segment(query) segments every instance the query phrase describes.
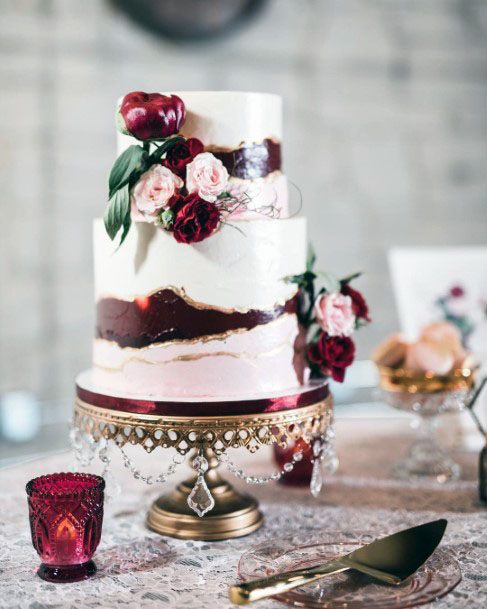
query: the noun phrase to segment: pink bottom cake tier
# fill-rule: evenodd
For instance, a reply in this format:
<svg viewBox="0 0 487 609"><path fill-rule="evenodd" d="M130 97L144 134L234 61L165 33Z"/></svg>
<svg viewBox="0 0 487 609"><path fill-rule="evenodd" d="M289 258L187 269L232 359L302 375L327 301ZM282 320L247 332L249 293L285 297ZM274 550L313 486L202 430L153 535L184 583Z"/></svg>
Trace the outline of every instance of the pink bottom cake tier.
<svg viewBox="0 0 487 609"><path fill-rule="evenodd" d="M183 397L175 398L169 395L147 395L141 394L135 397L122 391L108 391L96 382L96 377L91 369L81 373L76 380L76 394L78 402L99 408L126 413L174 417L194 417L256 415L293 409L314 405L329 398L330 394L327 382L319 381L312 381L302 386L278 392L268 392L247 393L245 397L221 396L217 398Z"/></svg>
<svg viewBox="0 0 487 609"><path fill-rule="evenodd" d="M96 340L94 344L93 357L94 366L93 375L95 382L109 391L117 390L135 395L142 394L207 398L231 394L238 395L267 391L282 391L294 387L302 381L305 373L304 363L298 348L300 336L295 315L283 315L273 322L261 325L244 332L235 332L222 339L221 336L209 337L204 341L171 342L150 345L140 348L122 347L114 341Z"/></svg>

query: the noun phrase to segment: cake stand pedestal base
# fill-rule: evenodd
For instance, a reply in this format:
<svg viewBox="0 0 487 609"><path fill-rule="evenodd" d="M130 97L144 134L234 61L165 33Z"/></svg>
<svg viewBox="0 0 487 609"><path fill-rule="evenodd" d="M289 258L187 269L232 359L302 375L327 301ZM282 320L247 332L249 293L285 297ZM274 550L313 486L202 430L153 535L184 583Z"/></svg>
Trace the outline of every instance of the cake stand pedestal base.
<svg viewBox="0 0 487 609"><path fill-rule="evenodd" d="M173 492L161 496L152 504L147 517L147 524L150 529L160 534L183 539L202 540L222 540L244 536L258 529L263 523L263 517L258 508L258 503L251 496L239 493L228 482L221 478L217 470L218 462L214 455L209 451L205 451L205 456L208 460L209 468L205 476L207 486L214 500L214 506L208 514L203 517L198 517L188 504L188 498L197 480L195 476L179 484Z"/></svg>
<svg viewBox="0 0 487 609"><path fill-rule="evenodd" d="M139 446L149 454L156 450L174 449L180 457L192 452L191 465L194 471L193 477L179 484L175 490L158 498L150 508L147 518L148 527L159 534L183 539L204 540L223 540L244 536L258 529L263 524L263 516L255 499L238 491L219 475L218 466L228 449L246 449L251 455L261 447L277 444L283 448L302 440L315 448L317 442L320 455L332 420L332 398L326 381L312 382L276 395L272 392L260 393L244 399L215 400L196 398L179 399L149 396L135 397L130 395L110 394L93 382L92 371L86 371L77 378L76 400L73 425L76 431L87 436L91 446L102 440L112 443L122 450L126 445ZM230 466L231 462L227 460L228 470L248 482L256 478L258 484L279 478L286 468L274 475L261 477L249 476ZM138 479L154 482L154 476L141 476L123 451L124 463ZM174 465L182 462L174 459L167 472L157 475L156 480L165 480L174 473ZM317 477L312 487L312 493L318 493L321 487L321 469L316 467ZM99 451L100 458L105 465L109 460L105 452Z"/></svg>

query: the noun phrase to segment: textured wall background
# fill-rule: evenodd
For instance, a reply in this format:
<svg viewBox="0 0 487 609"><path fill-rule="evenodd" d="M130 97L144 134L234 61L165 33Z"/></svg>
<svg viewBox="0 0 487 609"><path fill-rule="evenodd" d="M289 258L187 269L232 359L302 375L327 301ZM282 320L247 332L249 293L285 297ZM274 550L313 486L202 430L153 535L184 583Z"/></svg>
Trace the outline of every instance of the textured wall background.
<svg viewBox="0 0 487 609"><path fill-rule="evenodd" d="M483 0L273 0L259 20L230 38L205 46L182 48L157 40L133 25L102 0L0 0L0 282L0 391L27 387L45 398L70 395L75 372L89 365L93 317L92 295L91 218L103 213L107 174L115 153L114 101L127 90L225 89L275 91L285 97L285 165L290 179L301 187L312 240L319 254L320 266L341 273L361 269L367 272L359 285L367 292L377 324L362 332L358 340L362 357L381 336L395 329L397 323L385 254L390 245L484 244L487 236L487 105L487 3Z"/></svg>

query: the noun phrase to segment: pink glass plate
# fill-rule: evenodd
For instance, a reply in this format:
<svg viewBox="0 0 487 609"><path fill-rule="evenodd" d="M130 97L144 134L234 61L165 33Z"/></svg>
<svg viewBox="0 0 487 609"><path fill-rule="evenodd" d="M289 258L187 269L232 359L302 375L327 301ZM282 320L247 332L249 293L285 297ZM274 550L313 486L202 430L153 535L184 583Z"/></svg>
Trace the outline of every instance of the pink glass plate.
<svg viewBox="0 0 487 609"><path fill-rule="evenodd" d="M461 572L459 564L448 550L440 549L417 572L397 588L383 584L355 571L346 572L326 577L316 582L274 597L278 600L293 606L315 609L371 609L402 609L430 602L448 593L461 581ZM293 539L271 540L257 546L243 554L239 563L239 575L244 581L303 567L313 566L347 553L375 539L373 534L341 533L319 533L320 543L316 543L316 534L312 540L301 537Z"/></svg>

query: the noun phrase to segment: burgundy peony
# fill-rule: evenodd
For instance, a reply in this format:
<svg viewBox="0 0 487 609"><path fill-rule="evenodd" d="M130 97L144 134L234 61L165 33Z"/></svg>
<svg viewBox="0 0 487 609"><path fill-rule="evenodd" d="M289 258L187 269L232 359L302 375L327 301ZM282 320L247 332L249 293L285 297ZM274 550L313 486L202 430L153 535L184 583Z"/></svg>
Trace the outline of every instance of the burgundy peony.
<svg viewBox="0 0 487 609"><path fill-rule="evenodd" d="M204 150L204 145L198 138L190 138L186 140L178 142L170 148L163 162L164 165L174 173L184 178L186 167L194 158Z"/></svg>
<svg viewBox="0 0 487 609"><path fill-rule="evenodd" d="M220 212L214 203L208 202L200 198L197 194L193 193L184 197L181 196L175 197L171 203L171 208L175 213L174 222L172 228L176 241L189 244L190 243L200 242L211 235L217 227L220 221Z"/></svg>
<svg viewBox="0 0 487 609"><path fill-rule="evenodd" d="M176 95L165 96L159 93L131 92L124 97L120 106L117 118L119 125L119 130L140 140L158 140L166 138L179 132L184 122L186 113L184 102Z"/></svg>
<svg viewBox="0 0 487 609"><path fill-rule="evenodd" d="M352 339L348 337L340 336L331 337L323 332L316 343L311 345L308 350L308 358L310 362L318 365L322 373L326 375L331 375L334 380L339 382L343 382L345 375L345 369L353 363L355 355L355 345Z"/></svg>
<svg viewBox="0 0 487 609"><path fill-rule="evenodd" d="M352 301L352 309L353 313L357 319L363 319L367 321L370 321L368 305L365 299L362 294L358 290L353 289L348 283L342 286L341 293L345 295L350 297Z"/></svg>

